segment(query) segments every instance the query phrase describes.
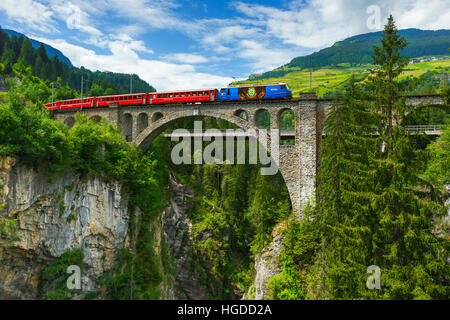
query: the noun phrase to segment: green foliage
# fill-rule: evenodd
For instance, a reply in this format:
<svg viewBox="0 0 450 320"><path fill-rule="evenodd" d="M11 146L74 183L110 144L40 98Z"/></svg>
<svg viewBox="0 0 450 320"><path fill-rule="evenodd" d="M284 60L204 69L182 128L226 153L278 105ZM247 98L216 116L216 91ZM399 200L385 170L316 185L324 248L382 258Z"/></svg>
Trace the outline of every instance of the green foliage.
<svg viewBox="0 0 450 320"><path fill-rule="evenodd" d="M18 234L18 224L17 226L18 219L11 219L0 216L0 244L5 245L3 246L9 247L13 246L13 242L18 240L21 238ZM6 203L0 204L0 213L4 207L7 204Z"/></svg>
<svg viewBox="0 0 450 320"><path fill-rule="evenodd" d="M448 296L448 269L447 265L448 239L438 237L433 231L436 221L446 213L442 198L438 197L436 191L420 177L427 166L427 158L423 151L415 149L411 137L400 127L393 125L394 121L400 123L408 109L404 101L405 85L393 80L401 74L406 62L401 56L401 50L406 44L398 35L391 16L382 37L382 47L375 48L374 59L381 67L362 88L352 85L343 99L344 103L332 109L325 128L326 137L322 149L322 164L318 172L316 204L313 220L319 227L319 249L311 265L307 282L310 298L352 299L441 299ZM370 291L364 286L367 278L366 270L371 264L381 267L382 277L381 290ZM373 127L378 132L378 137L373 135Z"/></svg>
<svg viewBox="0 0 450 320"><path fill-rule="evenodd" d="M45 281L46 279L46 288L47 294L42 298L45 300L70 300L78 293L77 290L71 290L67 288L67 281L70 275L66 272L69 266L76 265L82 270L83 266L84 253L82 248L74 249L66 252L56 259L47 267L42 272L42 276Z"/></svg>
<svg viewBox="0 0 450 320"><path fill-rule="evenodd" d="M272 230L276 224L288 217L292 211L288 192L280 173L269 177L260 175L261 165L235 165L210 164L206 165L184 165L171 167L178 179L193 189L196 194L192 204L193 208L189 215L193 225L192 231L196 254L194 264L194 268L208 289L212 298L232 299L239 298L251 285L254 275L253 255L257 255L262 248L272 241ZM203 121L203 128L217 128L226 129L233 126L206 117ZM183 127L188 129L193 128L193 121L181 121L173 126ZM248 144L245 152L248 154Z"/></svg>
<svg viewBox="0 0 450 320"><path fill-rule="evenodd" d="M303 219L299 222L292 218L289 221L286 229L284 232L283 248L281 254L282 272L269 280L267 285L268 289L268 299L281 300L304 300L308 298L308 276L311 271L310 269L319 248L320 235L318 221L313 219L314 211L312 207L306 207L303 212Z"/></svg>
<svg viewBox="0 0 450 320"><path fill-rule="evenodd" d="M441 136L427 147L427 151L429 152L429 160L427 168L425 172L425 178L438 188L443 188L450 184L450 119L448 116L446 125L442 127L441 132Z"/></svg>

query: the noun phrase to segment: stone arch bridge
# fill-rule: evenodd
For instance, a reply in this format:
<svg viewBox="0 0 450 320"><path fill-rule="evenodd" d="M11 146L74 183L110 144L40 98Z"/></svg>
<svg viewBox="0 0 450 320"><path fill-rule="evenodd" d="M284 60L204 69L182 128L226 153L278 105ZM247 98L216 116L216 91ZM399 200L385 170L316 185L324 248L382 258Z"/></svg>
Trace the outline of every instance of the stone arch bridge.
<svg viewBox="0 0 450 320"><path fill-rule="evenodd" d="M314 93L301 94L299 99L291 100L276 101L234 102L195 104L147 105L126 107L113 104L108 108L90 108L82 110L89 119L99 120L103 118L119 128L127 141L136 143L141 149L146 149L158 135L162 133L169 125L180 119L199 116L219 118L230 122L245 130L253 129L258 132L257 119L264 110L270 114L270 129L280 129L280 118L282 113L288 110L292 110L295 120L295 131L291 131L295 145L279 145L279 169L287 186L290 196L293 209L297 216L301 218L301 210L308 200L315 195L315 180L318 163L318 153L321 143L324 122L332 103L332 99L317 99ZM407 103L411 105L444 105L444 98L437 95L419 95L407 97ZM74 115L81 110L55 111L54 118L65 122L70 128L75 121Z"/></svg>

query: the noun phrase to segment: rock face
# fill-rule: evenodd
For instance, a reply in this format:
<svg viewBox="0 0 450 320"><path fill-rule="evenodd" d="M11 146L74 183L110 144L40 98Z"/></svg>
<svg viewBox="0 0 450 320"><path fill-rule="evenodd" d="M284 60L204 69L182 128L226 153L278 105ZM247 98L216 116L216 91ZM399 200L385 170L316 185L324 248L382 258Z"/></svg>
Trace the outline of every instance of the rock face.
<svg viewBox="0 0 450 320"><path fill-rule="evenodd" d="M20 164L14 165L14 160L7 158L0 161L0 203L7 202L6 206L0 214L9 218L18 219L19 234L20 239L14 242L12 247L0 246L0 299L40 299L44 293L41 276L42 270L53 260L68 251L77 248L84 248L86 268L82 269L82 291L87 292L95 289L95 282L99 275L111 268L114 262L116 249L124 247L126 243L128 225L127 202L121 195L121 184L105 182L100 178L90 177L84 180L69 174L49 182L46 176Z"/></svg>
<svg viewBox="0 0 450 320"><path fill-rule="evenodd" d="M167 298L176 300L181 299L187 299L194 300L206 298L207 288L200 283L199 278L193 267L193 258L195 251L191 234L192 230L192 225L186 213L191 209L190 205L190 201L194 196L194 192L190 189L178 182L171 173L169 181L169 186L171 193L170 202L162 216L164 237L170 248L170 252L174 267L173 274L174 278L174 282Z"/></svg>
<svg viewBox="0 0 450 320"><path fill-rule="evenodd" d="M284 238L284 234L280 234L275 237L271 245L263 249L259 255L255 259L255 266L256 274L255 278L254 283L250 288L248 292L244 297L244 299L257 300L264 300L267 296L268 292L267 288L267 284L270 278L282 272L282 267L280 259L281 252L282 246L282 242Z"/></svg>

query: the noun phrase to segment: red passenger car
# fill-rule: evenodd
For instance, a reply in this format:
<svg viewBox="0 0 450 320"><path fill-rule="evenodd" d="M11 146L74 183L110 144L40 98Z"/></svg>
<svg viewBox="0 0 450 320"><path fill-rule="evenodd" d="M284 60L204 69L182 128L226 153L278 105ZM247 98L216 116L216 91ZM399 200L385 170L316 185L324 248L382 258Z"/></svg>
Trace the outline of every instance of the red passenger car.
<svg viewBox="0 0 450 320"><path fill-rule="evenodd" d="M62 101L58 101L53 103L45 104L46 107L50 110L61 110L77 108L82 108L80 107L86 108L95 107L97 98L95 97L91 97L89 98L83 98L83 104L81 104L81 98L79 99L66 100Z"/></svg>
<svg viewBox="0 0 450 320"><path fill-rule="evenodd" d="M122 95L110 96L106 96L98 97L97 100L97 107L109 107L110 104L115 103L121 105L140 105L149 103L149 94L147 93L137 93L135 94Z"/></svg>
<svg viewBox="0 0 450 320"><path fill-rule="evenodd" d="M216 101L218 96L218 89L200 89L196 90L188 90L178 91L162 92L150 93L151 103L155 104L178 103L206 102Z"/></svg>

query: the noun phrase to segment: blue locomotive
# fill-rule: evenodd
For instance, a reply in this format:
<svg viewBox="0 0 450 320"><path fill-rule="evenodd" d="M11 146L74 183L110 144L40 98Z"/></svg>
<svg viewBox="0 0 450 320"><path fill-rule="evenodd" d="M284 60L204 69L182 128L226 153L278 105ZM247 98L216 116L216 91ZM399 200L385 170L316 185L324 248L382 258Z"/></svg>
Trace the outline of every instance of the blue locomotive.
<svg viewBox="0 0 450 320"><path fill-rule="evenodd" d="M219 99L223 101L244 100L250 100L273 99L292 99L292 92L289 88L287 84L283 83L276 83L278 84L244 85L239 86L222 88L219 93Z"/></svg>

